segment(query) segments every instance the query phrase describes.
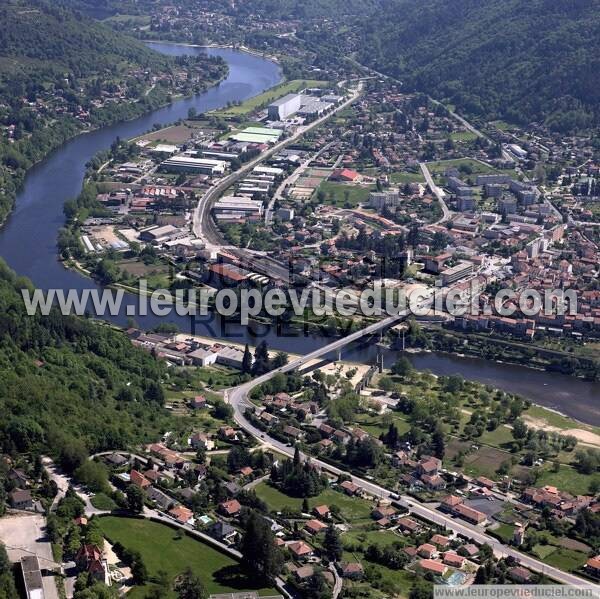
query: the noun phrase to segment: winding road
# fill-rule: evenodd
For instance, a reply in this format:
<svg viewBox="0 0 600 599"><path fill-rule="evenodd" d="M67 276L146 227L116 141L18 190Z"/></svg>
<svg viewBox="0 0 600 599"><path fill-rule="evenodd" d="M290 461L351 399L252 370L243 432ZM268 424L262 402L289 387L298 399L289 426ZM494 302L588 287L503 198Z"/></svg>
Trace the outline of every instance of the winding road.
<svg viewBox="0 0 600 599"><path fill-rule="evenodd" d="M302 454L302 459L307 459L324 470L337 476L346 475L350 477L353 483L372 496L393 501L422 519L435 523L479 544L489 544L497 557L512 557L525 567L533 571L547 576L562 584L578 586L590 585L589 581L556 568L504 544L488 534L483 528L469 524L437 510L435 506L426 505L407 495L399 495L366 479L352 475L348 472L307 454ZM246 408L252 406L248 396L253 389L273 378L276 374L289 372L305 365L308 361L322 357L343 347L365 335L375 332L393 324L406 315L402 313L381 321L351 335L338 340L303 357L295 359L286 365L232 389L226 391L226 400L233 406L235 422L249 434L282 454L293 457L295 448L273 438L253 425L245 414ZM432 301L427 299L423 304Z"/></svg>

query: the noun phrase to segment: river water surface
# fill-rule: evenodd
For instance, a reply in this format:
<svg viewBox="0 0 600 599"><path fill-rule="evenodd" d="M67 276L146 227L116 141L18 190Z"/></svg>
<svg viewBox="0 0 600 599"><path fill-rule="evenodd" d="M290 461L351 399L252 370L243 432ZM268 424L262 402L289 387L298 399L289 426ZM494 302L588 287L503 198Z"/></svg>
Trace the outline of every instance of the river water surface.
<svg viewBox="0 0 600 599"><path fill-rule="evenodd" d="M200 113L251 97L280 82L282 78L279 66L272 61L236 50L216 48L204 49L165 43L152 43L149 47L170 55L205 53L223 58L229 65L229 76L220 84L195 97L176 101L171 105L132 121L118 124L76 137L51 154L47 159L32 168L18 197L15 209L0 232L0 254L16 272L31 279L37 287L81 290L98 288L92 281L73 271L66 270L57 259L56 243L58 231L64 221L62 208L65 201L78 195L81 189L86 163L101 150L107 149L117 136L126 139L137 136L151 129L154 124L166 125L186 116L192 106ZM600 383L589 383L568 377L530 370L526 368L436 353L409 356L415 366L439 374L459 373L469 379L480 381L524 396L539 404L556 409L583 422L600 425ZM197 334L255 344L259 337L265 338L271 347L295 353L304 353L315 349L330 341L320 336L279 336L273 331L230 325L226 328L218 318L208 322L195 324ZM174 322L184 331L190 330L190 320L174 314L164 319L151 315L143 316L134 317L142 328L149 329L164 321ZM373 345L351 348L344 354L346 358L358 361L373 361L376 351ZM127 324L127 306L139 302L135 296L127 295L119 314L109 319L119 325ZM396 357L395 352L386 352L386 363L392 363Z"/></svg>

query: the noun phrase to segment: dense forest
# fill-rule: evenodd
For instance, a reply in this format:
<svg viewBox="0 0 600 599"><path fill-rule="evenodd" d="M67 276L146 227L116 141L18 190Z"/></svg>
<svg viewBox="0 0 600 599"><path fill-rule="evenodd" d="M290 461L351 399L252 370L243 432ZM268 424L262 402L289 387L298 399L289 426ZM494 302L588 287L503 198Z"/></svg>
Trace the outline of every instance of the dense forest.
<svg viewBox="0 0 600 599"><path fill-rule="evenodd" d="M409 0L383 0L381 9L362 22L363 39L359 52L362 62L402 80L408 89L418 89L448 100L470 114L522 123L541 122L556 130L564 132L598 126L600 119L600 2L596 0L571 0L560 2L549 0L424 0L420 2Z"/></svg>
<svg viewBox="0 0 600 599"><path fill-rule="evenodd" d="M105 326L86 319L62 315L56 310L48 316L28 316L19 290L30 285L27 280L19 278L0 261L0 379L3 383L0 398L0 452L50 452L69 470L76 468L91 453L112 448L121 448L143 440L155 439L158 432L168 426L169 417L163 409L163 394L160 377L165 376L164 364L146 352L134 348L124 335Z"/></svg>

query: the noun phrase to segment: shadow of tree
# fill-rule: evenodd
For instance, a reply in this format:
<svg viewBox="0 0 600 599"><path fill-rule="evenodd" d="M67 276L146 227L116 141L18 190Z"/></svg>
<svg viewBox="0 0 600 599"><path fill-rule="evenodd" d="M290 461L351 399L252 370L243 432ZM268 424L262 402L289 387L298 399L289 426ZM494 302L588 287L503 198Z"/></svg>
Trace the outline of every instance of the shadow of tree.
<svg viewBox="0 0 600 599"><path fill-rule="evenodd" d="M256 590L266 587L267 583L254 573L250 573L242 568L238 565L230 565L217 570L213 575L214 581L221 585L240 590Z"/></svg>

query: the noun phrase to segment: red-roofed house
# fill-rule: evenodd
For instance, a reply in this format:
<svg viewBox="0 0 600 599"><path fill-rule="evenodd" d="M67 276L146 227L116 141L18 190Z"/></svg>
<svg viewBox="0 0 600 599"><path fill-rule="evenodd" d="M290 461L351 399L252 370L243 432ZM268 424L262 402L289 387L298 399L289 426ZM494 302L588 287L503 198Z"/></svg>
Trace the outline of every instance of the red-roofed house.
<svg viewBox="0 0 600 599"><path fill-rule="evenodd" d="M298 559L307 559L311 557L314 553L314 549L304 541L296 541L289 544L288 548L293 555Z"/></svg>
<svg viewBox="0 0 600 599"><path fill-rule="evenodd" d="M444 564L453 567L461 569L467 559L455 553L449 551L444 554Z"/></svg>
<svg viewBox="0 0 600 599"><path fill-rule="evenodd" d="M360 179L360 174L352 169L345 168L334 170L330 178L332 180L336 181L355 182Z"/></svg>
<svg viewBox="0 0 600 599"><path fill-rule="evenodd" d="M238 515L241 510L241 505L236 499L232 499L219 504L218 508L221 513L227 516L232 517Z"/></svg>
<svg viewBox="0 0 600 599"><path fill-rule="evenodd" d="M145 489L151 486L151 482L142 474L136 470L131 470L130 475L130 479L131 483L143 489Z"/></svg>
<svg viewBox="0 0 600 599"><path fill-rule="evenodd" d="M308 521L305 525L304 529L311 534L317 534L326 529L327 525L316 519L313 519Z"/></svg>
<svg viewBox="0 0 600 599"><path fill-rule="evenodd" d="M189 509L184 506L180 505L169 510L169 514L176 520L182 524L187 524L193 517L193 512Z"/></svg>
<svg viewBox="0 0 600 599"><path fill-rule="evenodd" d="M427 559L423 559L418 562L418 566L422 571L426 572L430 572L437 575L443 576L447 572L447 567L442 563L438 561Z"/></svg>
<svg viewBox="0 0 600 599"><path fill-rule="evenodd" d="M436 557L438 555L438 551L436 547L429 543L425 543L418 547L418 552L419 556L429 559Z"/></svg>

